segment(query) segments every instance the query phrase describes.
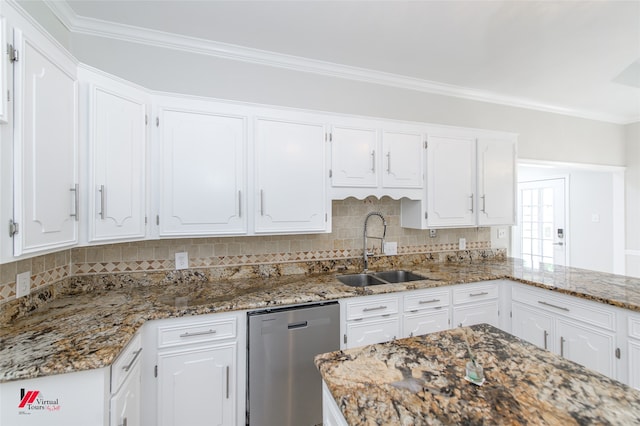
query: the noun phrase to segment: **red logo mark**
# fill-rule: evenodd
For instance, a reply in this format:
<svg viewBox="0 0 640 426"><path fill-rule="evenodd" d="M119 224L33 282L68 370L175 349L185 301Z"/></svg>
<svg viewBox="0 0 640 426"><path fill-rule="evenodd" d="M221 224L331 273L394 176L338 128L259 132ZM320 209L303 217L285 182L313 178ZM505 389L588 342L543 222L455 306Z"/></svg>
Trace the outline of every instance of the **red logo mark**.
<svg viewBox="0 0 640 426"><path fill-rule="evenodd" d="M27 392L22 398L18 406L18 408L23 408L28 404L32 404L35 400L39 393L39 391L35 390L37 391L27 391Z"/></svg>

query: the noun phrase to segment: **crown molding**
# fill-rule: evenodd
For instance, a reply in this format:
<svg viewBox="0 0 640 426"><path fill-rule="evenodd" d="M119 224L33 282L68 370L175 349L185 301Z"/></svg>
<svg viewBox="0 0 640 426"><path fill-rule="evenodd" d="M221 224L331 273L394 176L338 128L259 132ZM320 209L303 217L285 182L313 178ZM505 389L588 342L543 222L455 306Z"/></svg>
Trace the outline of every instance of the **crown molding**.
<svg viewBox="0 0 640 426"><path fill-rule="evenodd" d="M43 0L61 22L72 33L106 38L164 48L227 59L338 78L423 92L433 94L520 108L624 125L640 121L640 117L630 117L599 113L558 106L521 98L506 96L487 91L362 68L246 47L133 26L84 17L77 15L66 1Z"/></svg>

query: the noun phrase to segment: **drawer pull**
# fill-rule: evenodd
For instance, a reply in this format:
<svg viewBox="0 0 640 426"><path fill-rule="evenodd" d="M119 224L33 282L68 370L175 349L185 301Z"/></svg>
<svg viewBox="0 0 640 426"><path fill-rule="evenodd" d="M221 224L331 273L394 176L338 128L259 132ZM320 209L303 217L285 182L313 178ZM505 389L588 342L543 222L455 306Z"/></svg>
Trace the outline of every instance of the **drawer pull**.
<svg viewBox="0 0 640 426"><path fill-rule="evenodd" d="M546 350L548 349L548 345L547 341L548 335L549 334L545 329L544 332L544 349Z"/></svg>
<svg viewBox="0 0 640 426"><path fill-rule="evenodd" d="M371 308L365 308L364 307L363 312L367 312L381 310L387 309L387 306L384 306L382 305L377 307Z"/></svg>
<svg viewBox="0 0 640 426"><path fill-rule="evenodd" d="M470 293L469 296L472 297L488 295L490 293L486 292L480 292L478 293Z"/></svg>
<svg viewBox="0 0 640 426"><path fill-rule="evenodd" d="M229 387L230 377L230 367L228 366L226 366L226 399L229 399L230 395Z"/></svg>
<svg viewBox="0 0 640 426"><path fill-rule="evenodd" d="M137 359L141 352L142 352L143 348L141 348L135 352L133 358L130 363L126 366L123 367L123 371L128 372L131 368Z"/></svg>
<svg viewBox="0 0 640 426"><path fill-rule="evenodd" d="M189 337L202 335L215 334L216 332L216 330L212 329L210 329L206 331L195 332L189 333L191 332L186 332L182 334L180 334L180 337L183 338Z"/></svg>
<svg viewBox="0 0 640 426"><path fill-rule="evenodd" d="M538 301L538 303L543 305L551 307L565 311L569 312L570 310L570 309L545 302L546 301Z"/></svg>
<svg viewBox="0 0 640 426"><path fill-rule="evenodd" d="M430 300L421 300L420 299L419 304L428 304L433 303L440 302L440 299L434 299Z"/></svg>

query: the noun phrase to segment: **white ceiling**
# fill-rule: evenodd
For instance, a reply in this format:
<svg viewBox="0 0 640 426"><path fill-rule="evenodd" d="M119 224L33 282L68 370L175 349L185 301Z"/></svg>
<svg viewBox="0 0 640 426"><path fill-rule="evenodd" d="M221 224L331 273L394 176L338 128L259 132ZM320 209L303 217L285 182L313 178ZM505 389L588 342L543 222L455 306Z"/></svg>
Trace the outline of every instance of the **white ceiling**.
<svg viewBox="0 0 640 426"><path fill-rule="evenodd" d="M250 60L257 58L277 66L294 62L308 71L346 76L375 76L382 84L405 85L422 90L558 112L619 123L640 122L640 61L640 9L640 1L306 1L160 1L68 0L47 2L72 31L116 37L136 31L136 40L166 38L168 32L182 43L212 43L208 54L226 55L235 51L235 59Z"/></svg>

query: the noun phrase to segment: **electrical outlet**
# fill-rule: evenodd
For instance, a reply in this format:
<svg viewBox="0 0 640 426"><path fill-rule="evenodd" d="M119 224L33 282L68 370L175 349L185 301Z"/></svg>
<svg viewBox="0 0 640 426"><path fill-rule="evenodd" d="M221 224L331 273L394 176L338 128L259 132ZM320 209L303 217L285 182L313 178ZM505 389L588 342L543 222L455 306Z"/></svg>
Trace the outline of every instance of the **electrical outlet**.
<svg viewBox="0 0 640 426"><path fill-rule="evenodd" d="M464 238L459 238L459 250L465 250L466 248L466 239Z"/></svg>
<svg viewBox="0 0 640 426"><path fill-rule="evenodd" d="M506 234L506 229L504 228L498 228L498 235L497 235L499 239L505 238Z"/></svg>
<svg viewBox="0 0 640 426"><path fill-rule="evenodd" d="M188 252L177 252L179 253L175 253L175 264L176 270L188 269L189 263L188 256Z"/></svg>
<svg viewBox="0 0 640 426"><path fill-rule="evenodd" d="M387 255L397 255L397 242L384 242L384 254Z"/></svg>
<svg viewBox="0 0 640 426"><path fill-rule="evenodd" d="M31 271L27 271L16 275L16 299L26 295L30 294L31 278Z"/></svg>
<svg viewBox="0 0 640 426"><path fill-rule="evenodd" d="M436 229L429 229L429 235L431 238L435 238L437 236L437 232Z"/></svg>

